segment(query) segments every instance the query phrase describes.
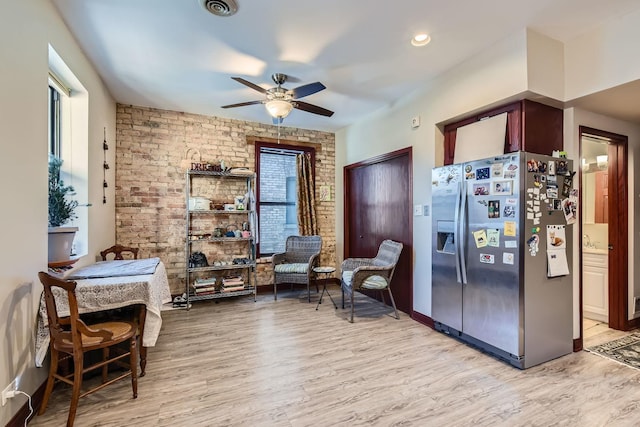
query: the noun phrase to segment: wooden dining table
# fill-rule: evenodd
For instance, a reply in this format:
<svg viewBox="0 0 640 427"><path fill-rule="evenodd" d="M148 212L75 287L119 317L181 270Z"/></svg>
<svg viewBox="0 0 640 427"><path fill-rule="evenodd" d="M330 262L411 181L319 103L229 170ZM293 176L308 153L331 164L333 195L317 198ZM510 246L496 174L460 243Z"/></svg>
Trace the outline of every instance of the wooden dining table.
<svg viewBox="0 0 640 427"><path fill-rule="evenodd" d="M155 345L161 329L162 321L161 315L162 305L171 301L171 296L165 267L159 258L105 261L70 270L62 275L63 279L76 281L77 285L75 290L80 315L133 306L140 306L138 318L141 338L140 359L141 377L145 374L147 354L147 348ZM49 336L46 307L42 294L38 314L36 344L36 366L41 367L49 347ZM62 289L54 289L57 309L60 316L69 316L68 300Z"/></svg>

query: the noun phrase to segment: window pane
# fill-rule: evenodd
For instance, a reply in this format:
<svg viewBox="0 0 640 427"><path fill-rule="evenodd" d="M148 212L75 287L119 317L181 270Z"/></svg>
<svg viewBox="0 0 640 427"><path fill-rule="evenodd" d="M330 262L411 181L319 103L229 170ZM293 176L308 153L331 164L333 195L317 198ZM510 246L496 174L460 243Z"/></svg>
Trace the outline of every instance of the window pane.
<svg viewBox="0 0 640 427"><path fill-rule="evenodd" d="M298 235L298 230L296 212L296 159L293 153L280 154L272 149L267 152L260 152L259 201L260 208L259 213L260 250L261 254L270 254L284 251L286 238L291 235Z"/></svg>
<svg viewBox="0 0 640 427"><path fill-rule="evenodd" d="M61 136L60 127L61 129L60 98L60 94L56 89L49 85L48 121L49 125L48 145L49 147L49 153L57 157L61 157L61 144L60 140Z"/></svg>
<svg viewBox="0 0 640 427"><path fill-rule="evenodd" d="M260 250L261 254L271 254L280 252L284 252L286 239L289 235L298 235L298 230L297 223L286 223L286 218L287 206L283 205L274 205L264 204L260 206L259 216L260 218Z"/></svg>

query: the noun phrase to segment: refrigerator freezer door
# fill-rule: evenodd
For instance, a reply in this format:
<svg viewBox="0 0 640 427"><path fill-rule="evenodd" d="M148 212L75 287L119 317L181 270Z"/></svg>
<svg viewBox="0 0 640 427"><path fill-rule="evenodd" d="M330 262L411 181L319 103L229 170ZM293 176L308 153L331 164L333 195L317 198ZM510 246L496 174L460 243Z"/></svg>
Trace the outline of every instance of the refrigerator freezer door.
<svg viewBox="0 0 640 427"><path fill-rule="evenodd" d="M456 224L456 218L460 213L460 192L462 180L460 164L433 169L432 174L432 249L432 317L434 321L442 323L459 331L462 329L462 290L458 246L458 228Z"/></svg>
<svg viewBox="0 0 640 427"><path fill-rule="evenodd" d="M467 279L463 289L463 333L517 357L523 356L521 289L522 289L519 260L519 249L520 225L517 215L520 211L519 176L522 166L518 153L467 163L466 168L474 171L474 178L467 181L467 208L466 213L467 235L464 241ZM509 224L510 230L505 234L505 221Z"/></svg>
<svg viewBox="0 0 640 427"><path fill-rule="evenodd" d="M532 196L526 195L525 201L532 200L540 205L544 213L535 221L525 215L524 230L528 231L524 238L525 242L531 235L532 228L538 229L538 253L533 257L529 251L525 251L523 260L524 270L524 292L525 368L535 365L572 352L573 348L573 286L571 274L552 277L548 277L548 266L547 251L552 250L565 252L567 261L572 259L572 235L574 225L568 225L563 210L554 208L559 201L570 198L562 194L564 185L571 181L572 161L534 154L526 153L527 165L533 165L534 172L526 172L525 188L532 190ZM555 235L558 228L562 229L563 241L547 244L551 231ZM567 266L571 271L571 265L569 261ZM555 173L549 174L550 169Z"/></svg>

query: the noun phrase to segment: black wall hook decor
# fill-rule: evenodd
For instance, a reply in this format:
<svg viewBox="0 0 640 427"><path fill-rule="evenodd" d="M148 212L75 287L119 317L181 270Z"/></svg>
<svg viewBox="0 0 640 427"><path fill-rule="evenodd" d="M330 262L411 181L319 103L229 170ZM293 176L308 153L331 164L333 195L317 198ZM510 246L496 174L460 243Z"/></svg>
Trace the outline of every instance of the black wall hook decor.
<svg viewBox="0 0 640 427"><path fill-rule="evenodd" d="M103 204L107 204L106 194L106 190L104 189L108 188L108 184L106 178L106 171L110 168L108 163L106 159L106 153L109 148L106 139L106 128L105 126L103 133L104 131L103 140Z"/></svg>

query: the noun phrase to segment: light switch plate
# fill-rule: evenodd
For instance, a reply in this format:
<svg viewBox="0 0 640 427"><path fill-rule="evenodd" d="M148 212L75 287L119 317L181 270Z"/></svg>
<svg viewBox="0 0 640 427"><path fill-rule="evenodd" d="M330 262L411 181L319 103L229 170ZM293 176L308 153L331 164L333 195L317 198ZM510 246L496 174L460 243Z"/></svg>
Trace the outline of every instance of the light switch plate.
<svg viewBox="0 0 640 427"><path fill-rule="evenodd" d="M414 206L414 216L422 216L423 212L423 205L419 204L415 205Z"/></svg>
<svg viewBox="0 0 640 427"><path fill-rule="evenodd" d="M420 116L416 116L411 119L411 126L412 128L416 128L420 126Z"/></svg>

